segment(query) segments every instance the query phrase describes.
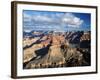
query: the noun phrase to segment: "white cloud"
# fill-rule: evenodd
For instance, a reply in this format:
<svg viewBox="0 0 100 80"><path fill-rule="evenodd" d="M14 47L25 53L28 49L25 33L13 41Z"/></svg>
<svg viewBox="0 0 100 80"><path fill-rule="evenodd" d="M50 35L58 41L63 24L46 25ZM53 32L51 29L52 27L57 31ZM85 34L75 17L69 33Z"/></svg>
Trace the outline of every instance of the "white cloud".
<svg viewBox="0 0 100 80"><path fill-rule="evenodd" d="M80 27L82 25L83 21L84 20L82 20L71 13L65 13L62 18L63 25L64 24L65 24L69 27Z"/></svg>
<svg viewBox="0 0 100 80"><path fill-rule="evenodd" d="M36 15L32 17L32 20L43 22L52 22L52 18L48 17L48 16Z"/></svg>
<svg viewBox="0 0 100 80"><path fill-rule="evenodd" d="M25 21L31 21L31 16L25 13L23 14L24 20Z"/></svg>
<svg viewBox="0 0 100 80"><path fill-rule="evenodd" d="M73 27L79 28L83 23L84 21L80 19L80 18L75 16L75 15L71 13L59 14L60 13L51 14L51 18L49 15L45 15L39 14L31 15L24 13L24 21L27 22L31 22L32 23L33 21L34 25L36 24L37 26L37 24L41 26L43 25L47 25L51 26L49 25L54 26L52 25L57 26L59 26L57 25L64 27L64 26Z"/></svg>
<svg viewBox="0 0 100 80"><path fill-rule="evenodd" d="M56 13L55 16L60 18L61 17L63 16L63 13L58 14L60 13Z"/></svg>

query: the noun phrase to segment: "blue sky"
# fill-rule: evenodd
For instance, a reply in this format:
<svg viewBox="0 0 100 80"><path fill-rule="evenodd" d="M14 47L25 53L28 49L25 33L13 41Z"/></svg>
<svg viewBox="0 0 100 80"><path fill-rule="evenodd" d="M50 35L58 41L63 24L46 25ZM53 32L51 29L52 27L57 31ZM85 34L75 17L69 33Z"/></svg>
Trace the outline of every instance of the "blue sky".
<svg viewBox="0 0 100 80"><path fill-rule="evenodd" d="M68 31L79 30L83 30L85 31L90 30L91 22L91 14L87 13L80 13L64 12L56 12L50 11L52 12L48 11L41 11L27 10L23 10L23 26L24 30L30 31L33 30L44 30L45 32L45 30L49 31L47 30L62 31Z"/></svg>

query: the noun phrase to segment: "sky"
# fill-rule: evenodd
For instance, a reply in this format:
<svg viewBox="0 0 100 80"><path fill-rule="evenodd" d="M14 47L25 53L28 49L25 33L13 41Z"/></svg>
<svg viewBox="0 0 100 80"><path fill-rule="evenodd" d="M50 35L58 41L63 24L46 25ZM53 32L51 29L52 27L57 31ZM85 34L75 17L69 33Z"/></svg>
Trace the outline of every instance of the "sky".
<svg viewBox="0 0 100 80"><path fill-rule="evenodd" d="M91 14L87 13L80 13L66 12L62 12L46 11L41 11L27 10L23 10L23 29L26 31L38 30L49 31L71 31L75 30L73 31L78 31L82 30L85 31L90 30L91 26Z"/></svg>

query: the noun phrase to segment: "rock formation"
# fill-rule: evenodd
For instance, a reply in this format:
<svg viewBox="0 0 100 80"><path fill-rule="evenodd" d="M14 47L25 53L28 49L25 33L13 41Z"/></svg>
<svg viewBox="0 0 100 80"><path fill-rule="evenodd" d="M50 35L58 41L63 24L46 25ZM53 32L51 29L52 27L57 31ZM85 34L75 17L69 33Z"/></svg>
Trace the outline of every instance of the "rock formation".
<svg viewBox="0 0 100 80"><path fill-rule="evenodd" d="M30 40L30 41L26 39L26 42L24 42L24 46L27 45L25 49L24 47L24 59L23 61L24 65L24 69L42 68L46 68L63 67L68 67L79 66L83 66L90 65L90 48L85 46L84 48L80 48L80 44L81 44L83 40L90 40L90 36L89 38L90 33L84 33L83 35L83 32L68 32L67 34L67 32L64 34L49 33L51 34L48 33L48 35L44 35L40 38L41 37L36 37L36 40L35 37ZM89 42L88 44L90 44ZM75 46L76 45L78 46Z"/></svg>

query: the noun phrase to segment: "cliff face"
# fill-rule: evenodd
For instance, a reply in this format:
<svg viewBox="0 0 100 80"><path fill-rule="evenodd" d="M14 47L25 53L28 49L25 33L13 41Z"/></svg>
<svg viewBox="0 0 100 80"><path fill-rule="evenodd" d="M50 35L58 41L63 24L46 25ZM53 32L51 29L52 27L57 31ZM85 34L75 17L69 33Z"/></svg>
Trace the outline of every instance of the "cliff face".
<svg viewBox="0 0 100 80"><path fill-rule="evenodd" d="M90 33L85 33L85 34L82 32L68 32L67 34L67 32L64 34L59 33L53 34L55 33L49 34L49 33L46 35L42 35L44 36L28 39L24 39L27 40L28 40L29 43L24 43L24 45L26 45L24 49L23 47L24 53L24 63L23 61L24 65L23 64L24 68L24 69L39 68L47 68L62 67L66 67L81 66L85 66L90 65L90 47L87 47L87 45L83 48L80 48L80 46L82 42L82 41L86 40L90 40L89 35L90 37ZM87 44L89 45L91 44L89 43ZM77 45L77 46L74 45L78 44Z"/></svg>

